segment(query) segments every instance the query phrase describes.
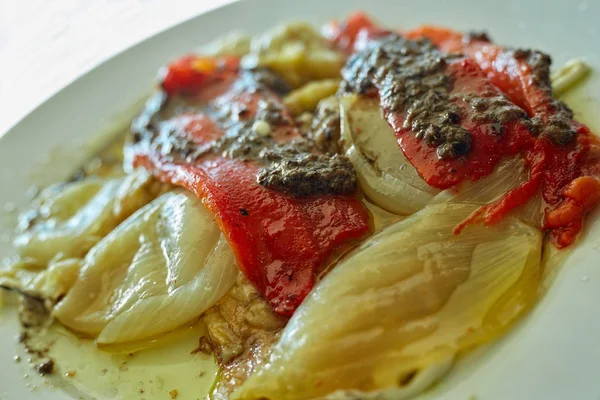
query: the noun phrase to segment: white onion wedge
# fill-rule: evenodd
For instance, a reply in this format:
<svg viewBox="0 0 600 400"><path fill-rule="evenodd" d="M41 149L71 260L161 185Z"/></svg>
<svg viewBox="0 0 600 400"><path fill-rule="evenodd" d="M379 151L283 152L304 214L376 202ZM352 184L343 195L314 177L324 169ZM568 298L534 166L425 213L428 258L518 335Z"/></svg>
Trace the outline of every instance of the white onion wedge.
<svg viewBox="0 0 600 400"><path fill-rule="evenodd" d="M381 117L379 105L376 100L351 96L342 99L340 103L341 123L341 133L346 155L355 167L361 187L365 193L375 204L392 212L403 215L411 214L423 208L439 191L426 183L406 158L396 140L395 134L387 122Z"/></svg>
<svg viewBox="0 0 600 400"><path fill-rule="evenodd" d="M290 400L316 398L340 391L370 392L396 389L407 375L441 365L464 349L489 341L500 334L532 305L539 282L542 236L538 230L510 217L491 227L469 226L458 236L453 235L452 228L476 209L478 205L445 203L430 206L374 236L338 266L317 285L288 323L268 362L232 395L235 400L266 399Z"/></svg>
<svg viewBox="0 0 600 400"><path fill-rule="evenodd" d="M143 170L136 170L123 178L110 178L88 177L80 181L56 185L45 189L35 200L31 209L20 216L21 231L14 240L14 245L22 260L42 268L47 267L50 263L61 259L78 258L84 257L88 250L132 213L152 200L164 190L164 185L153 178L151 174Z"/></svg>
<svg viewBox="0 0 600 400"><path fill-rule="evenodd" d="M516 156L502 160L491 174L476 181L466 181L454 187L445 190L440 193L432 200L430 204L437 204L446 202L475 204L482 205L488 204L500 199L511 190L526 182L529 177L529 171L526 167L524 161L520 156ZM540 193L532 198L525 204L513 210L510 214L533 226L540 227L542 221L544 204Z"/></svg>
<svg viewBox="0 0 600 400"><path fill-rule="evenodd" d="M304 22L292 22L284 25L279 25L256 37L251 40L250 51L242 60L243 65L250 68L260 66L267 67L278 73L290 84L294 87L298 87L303 84L313 80L338 78L345 59L342 53L333 49L326 39L312 26Z"/></svg>
<svg viewBox="0 0 600 400"><path fill-rule="evenodd" d="M82 181L69 184L65 187L52 187L41 193L38 215L35 219L32 227L26 230L15 238L14 244L21 257L29 259L41 266L45 266L60 253L61 258L82 257L99 240L118 224L113 211L114 199L123 179L88 178Z"/></svg>
<svg viewBox="0 0 600 400"><path fill-rule="evenodd" d="M238 272L233 253L220 231L211 214L198 199L184 191L175 191L163 195L136 212L96 245L87 255L77 281L67 295L55 308L55 316L65 325L74 330L98 337L97 344L118 344L149 338L171 330L196 318L218 301L234 284Z"/></svg>

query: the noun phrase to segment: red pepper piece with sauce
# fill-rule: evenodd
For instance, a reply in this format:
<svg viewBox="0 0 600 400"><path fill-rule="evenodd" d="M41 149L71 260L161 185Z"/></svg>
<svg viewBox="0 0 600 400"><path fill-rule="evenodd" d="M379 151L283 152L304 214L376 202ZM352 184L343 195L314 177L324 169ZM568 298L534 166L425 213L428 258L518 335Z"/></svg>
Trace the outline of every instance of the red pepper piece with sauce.
<svg viewBox="0 0 600 400"><path fill-rule="evenodd" d="M400 146L412 165L416 166L420 174L428 184L437 188L444 189L451 187L465 180L475 181L490 174L503 156L513 155L531 147L535 142L524 125L514 121L501 125L502 135L495 134L492 129L495 124L491 122L474 122L470 116L474 114L472 107L460 99L469 95L488 95L499 91L487 79L485 75L473 60L467 58L454 61L449 64L446 71L453 81L453 86L450 96L456 99L457 106L461 108L464 114L460 125L472 134L472 141L471 150L466 156L453 159L440 159L434 147L429 146L409 129L403 126L405 114L383 111L389 123L396 133ZM530 164L537 164L536 160L532 158Z"/></svg>
<svg viewBox="0 0 600 400"><path fill-rule="evenodd" d="M600 194L600 160L592 154L597 153L600 146L596 137L591 136L588 128L564 115L562 124L554 129L568 130L577 134L573 144L553 144L545 147L544 153L548 160L542 172L543 178L541 183L544 200L550 205L543 223L543 227L550 230L553 241L557 247L562 248L572 243L581 229L584 216L597 205ZM538 52L508 51L489 42L488 38L470 37L448 29L434 26L424 26L405 33L408 38L427 37L443 51L451 53L460 52L471 56L486 73L489 79L513 101L521 107L533 118L538 118L542 124L555 124L556 116L564 110L564 105L553 98L547 70L533 64L542 62L549 63L549 60L542 60L546 56ZM572 197L572 192L585 193L592 200L583 202Z"/></svg>
<svg viewBox="0 0 600 400"><path fill-rule="evenodd" d="M501 200L488 206L481 208L466 221L454 230L458 233L471 222L482 222L488 224L498 222L502 217L515 208L524 204L538 192L546 166L551 161L544 150L553 147L547 139L538 140L530 134L526 126L517 120L503 124L500 128L503 133L499 136L491 129L498 129L493 122L475 122L472 116L476 113L470 106L459 99L474 95L483 98L499 91L487 78L485 74L471 58L453 60L448 66L446 72L453 82L451 95L462 109L464 117L460 125L472 134L472 143L470 152L465 156L453 159L440 159L434 147L429 146L409 129L404 127L405 115L384 110L387 120L396 133L400 145L405 155L423 178L429 185L442 189L451 187L465 180L475 181L491 173L503 157L509 157L521 154L530 170L529 180L505 194Z"/></svg>
<svg viewBox="0 0 600 400"><path fill-rule="evenodd" d="M457 234L468 224L478 222L489 224L497 222L513 209L525 203L541 189L543 197L549 206L541 226L549 230L554 244L561 249L574 241L582 227L583 217L597 205L598 178L600 174L600 143L585 126L573 120L568 109L561 103L553 99L548 73L549 59L539 52L521 51L507 51L498 46L491 44L485 35L464 35L442 27L424 26L402 34L407 39L429 38L442 52L464 54L477 65L491 83L513 102L524 110L536 123L537 127L519 128L509 127L503 144L489 142L476 126L466 127L473 135L473 148L463 165L455 160L436 160L434 152L413 135L402 135L402 116L387 115L388 120L399 136L399 142L406 156L429 184L441 188L449 187L461 181L460 175L476 180L490 173L500 157L521 154L530 170L529 181L510 191L497 201L480 209L455 229ZM357 48L363 31L372 37L385 31L379 28L363 14L353 14L347 24L337 24L339 28L331 38L334 42L344 44L343 49ZM455 69L453 78L456 82L455 91L468 84ZM586 193L590 201L583 201L571 197L573 192ZM481 168L481 161L487 159L487 168ZM461 173L457 166L462 166L465 171Z"/></svg>
<svg viewBox="0 0 600 400"><path fill-rule="evenodd" d="M517 51L507 51L501 47L490 43L488 38L475 35L467 35L441 27L425 25L402 34L411 39L424 37L429 39L444 52L451 53L463 53L475 59L488 76L492 83L502 90L512 101L528 112L531 117L537 115L548 117L554 113L552 95L545 83L540 81L533 73L534 68L525 55L530 54L536 54L541 58L546 56L539 52ZM517 55L523 52L523 56Z"/></svg>
<svg viewBox="0 0 600 400"><path fill-rule="evenodd" d="M313 287L316 272L335 250L350 241L358 239L368 231L368 214L360 201L353 196L335 195L321 195L299 198L265 188L257 182L257 174L261 167L258 162L249 159L226 156L219 152L208 152L197 157L190 157L189 150L212 144L225 134L221 121L205 112L182 114L158 123L157 132L147 131L138 137L131 149L134 156L134 165L146 168L163 181L184 187L196 194L211 211L234 251L240 269L280 315L290 316ZM266 102L281 109L281 122L276 126L271 126L271 136L279 143L286 143L300 136L281 100L275 93L266 89L240 91L235 79L219 83L212 77L199 86L181 88L177 84L170 87L184 93L191 94L196 98L204 93L217 93L210 103L215 110L244 110L235 117L251 121L255 118L260 104ZM171 72L172 82L187 82L188 73L176 68Z"/></svg>
<svg viewBox="0 0 600 400"><path fill-rule="evenodd" d="M508 98L527 112L529 116L539 118L543 126L555 124L552 118L567 110L563 103L555 100L552 96L552 91L549 74L550 57L538 51L526 50L507 50L490 42L486 35L467 35L447 29L431 26L423 26L403 34L408 38L428 38L443 51L449 53L461 53L473 58L487 75L491 82L501 90ZM574 133L582 126L569 116L558 129ZM565 139L561 144L568 143ZM564 137L570 139L569 134Z"/></svg>

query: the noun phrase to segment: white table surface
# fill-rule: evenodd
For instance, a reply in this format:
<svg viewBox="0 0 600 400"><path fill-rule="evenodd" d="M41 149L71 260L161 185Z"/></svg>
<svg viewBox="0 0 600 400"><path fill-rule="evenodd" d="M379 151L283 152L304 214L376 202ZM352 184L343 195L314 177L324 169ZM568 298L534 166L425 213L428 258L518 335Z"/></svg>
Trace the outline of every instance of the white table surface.
<svg viewBox="0 0 600 400"><path fill-rule="evenodd" d="M0 0L0 136L39 104L73 80L108 57L157 32L200 13L233 0L17 0Z"/></svg>

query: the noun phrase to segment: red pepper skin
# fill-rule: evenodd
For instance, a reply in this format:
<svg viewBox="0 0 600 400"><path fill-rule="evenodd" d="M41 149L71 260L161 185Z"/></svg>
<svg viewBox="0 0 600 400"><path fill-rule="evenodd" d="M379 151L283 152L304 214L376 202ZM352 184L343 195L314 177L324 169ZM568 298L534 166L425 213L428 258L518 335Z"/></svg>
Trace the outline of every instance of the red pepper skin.
<svg viewBox="0 0 600 400"><path fill-rule="evenodd" d="M539 115L546 117L554 113L552 102L552 95L534 79L532 79L532 69L527 60L515 57L514 52L506 51L501 47L484 40L471 39L467 40L463 34L444 28L426 25L404 33L407 38L414 38L425 37L429 39L444 52L452 53L461 52L473 58L487 75L491 82L496 86L516 104L522 108L531 116Z"/></svg>
<svg viewBox="0 0 600 400"><path fill-rule="evenodd" d="M347 53L351 53L365 43L368 38L386 32L379 27L363 12L353 12L344 22L335 21L331 21L322 28L323 33L326 38L336 45L337 48Z"/></svg>
<svg viewBox="0 0 600 400"><path fill-rule="evenodd" d="M389 123L396 133L400 145L410 162L416 167L420 174L429 185L442 189L451 187L465 180L475 181L490 174L502 157L517 154L525 149L533 146L535 140L522 124L514 122L503 125L504 133L500 141L498 136L492 133L490 127L491 123L474 123L470 117L474 112L470 105L456 99L457 106L461 108L465 116L460 125L472 134L472 144L471 151L464 157L453 159L439 159L435 148L428 145L418 138L408 129L403 128L404 115L396 113L385 113ZM466 95L499 92L488 80L485 75L474 61L468 58L451 61L446 72L453 81L452 97L459 99Z"/></svg>
<svg viewBox="0 0 600 400"><path fill-rule="evenodd" d="M594 209L600 201L600 180L588 176L583 176L575 179L566 186L562 192L563 200L558 206L551 210L546 210L544 221L544 228L551 230L551 238L556 247L561 248L566 247L574 241L582 227L582 222L587 213Z"/></svg>
<svg viewBox="0 0 600 400"><path fill-rule="evenodd" d="M290 316L306 296L314 284L315 273L335 248L349 241L358 239L368 231L368 216L360 201L352 197L319 197L307 199L296 199L268 190L256 183L257 166L238 161L218 157L206 159L192 165L184 165L165 162L156 156L139 154L134 163L151 171L163 181L185 187L197 195L212 212L234 251L239 267L279 315Z"/></svg>
<svg viewBox="0 0 600 400"><path fill-rule="evenodd" d="M315 196L307 198L296 198L266 188L258 184L256 175L261 166L257 162L211 154L204 155L192 161L162 153L156 145L160 141L150 135L132 146L134 166L146 168L163 181L184 187L195 193L214 214L215 219L233 249L239 267L279 315L290 316L314 286L315 274L336 248L363 236L369 231L369 215L359 199L353 196ZM205 113L179 115L161 123L170 127L170 134L160 142L205 144L220 138L224 133L214 120ZM236 109L245 110L244 118L252 119L261 100L267 100L283 108L283 102L273 93L265 90L240 92L225 87L211 102L218 106L226 103ZM301 136L286 110L282 113L284 122L272 130L271 134L280 144ZM213 92L215 87L223 87L221 82L203 86L201 92Z"/></svg>
<svg viewBox="0 0 600 400"><path fill-rule="evenodd" d="M531 176L539 177L543 198L550 206L546 211L543 227L549 230L554 244L559 248L564 248L574 242L583 226L583 218L598 204L596 199L600 194L600 159L597 155L599 147L597 138L589 133L589 129L572 119L571 128L578 133L576 142L565 146L556 146L546 141L536 156L546 160L539 168L531 170ZM514 52L507 52L501 47L484 40L468 40L460 33L445 28L432 26L423 26L403 34L409 38L427 37L442 50L451 53L460 52L468 55L476 61L493 84L499 88L505 95L522 108L532 117L536 117L548 122L557 110L550 90L532 77L532 69L526 60L514 56ZM585 188L593 204L582 205L568 196L568 189L574 185L580 185L586 181Z"/></svg>
<svg viewBox="0 0 600 400"><path fill-rule="evenodd" d="M411 163L429 185L442 189L451 187L465 180L475 181L490 174L502 158L522 154L531 172L528 181L506 193L500 200L481 208L468 219L454 229L457 234L467 225L476 222L491 224L498 222L513 209L525 203L537 193L542 183L543 175L549 160L547 150L554 147L546 140L538 140L532 136L524 125L518 122L509 122L503 126L503 134L501 138L492 133L488 124L473 122L469 115L474 112L468 105L458 103L466 116L460 124L472 135L471 151L464 157L447 160L439 159L435 148L428 146L409 130L403 128L404 115L396 113L385 113L389 123L396 133L401 148ZM500 91L488 79L486 75L472 59L466 58L450 62L447 71L453 82L452 98L460 99L469 94L480 94Z"/></svg>
<svg viewBox="0 0 600 400"><path fill-rule="evenodd" d="M176 60L160 71L160 86L167 94L172 95L178 94L183 95L192 95L198 93L202 88L219 79L224 79L236 72L239 64L239 59L235 57L225 56L215 58L205 57L194 55L187 55Z"/></svg>
<svg viewBox="0 0 600 400"><path fill-rule="evenodd" d="M568 196L565 188L584 177L600 183L600 144L584 125L571 120L571 130L577 132L577 138L571 143L561 146L556 145L546 138L535 138L524 125L513 123L504 127L506 133L501 141L493 140L477 125L462 124L464 128L471 132L473 141L471 152L464 158L457 160L438 160L434 150L401 128L404 116L386 112L386 118L396 133L403 152L427 183L442 189L450 187L466 179L476 180L491 173L502 157L519 155L523 157L530 170L529 180L505 194L502 198L477 210L471 217L456 227L454 232L458 233L468 224L477 222L491 224L497 222L513 209L525 203L541 190L543 198L549 206L542 226L550 232L554 244L561 249L574 242L583 225L583 218L599 201L594 201L583 206ZM443 52L463 54L467 56L460 64L453 62L448 70L454 81L454 94L485 88L499 90L513 102L527 112L530 117L537 117L544 122L549 121L559 110L550 90L533 77L533 71L527 60L516 56L482 38L468 38L461 33L437 26L423 26L401 34L407 39L428 38ZM367 32L367 36L372 37L385 32L362 13L352 14L346 24L337 24L338 29L329 37L344 50L361 48L361 32ZM586 180L586 191L591 199L596 199L595 191L600 192L598 186Z"/></svg>

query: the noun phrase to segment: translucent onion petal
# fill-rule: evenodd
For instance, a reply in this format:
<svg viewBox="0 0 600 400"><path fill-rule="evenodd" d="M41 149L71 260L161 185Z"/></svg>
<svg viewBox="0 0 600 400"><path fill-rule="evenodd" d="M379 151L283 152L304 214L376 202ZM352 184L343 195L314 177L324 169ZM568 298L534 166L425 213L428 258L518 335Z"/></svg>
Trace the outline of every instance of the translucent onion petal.
<svg viewBox="0 0 600 400"><path fill-rule="evenodd" d="M527 181L529 177L529 171L526 167L522 158L518 157L513 157L504 160L499 164L491 174L474 182L467 181L441 192L432 200L430 204L437 204L447 202L477 204L482 205L487 204L502 198L506 193ZM543 215L543 201L540 193L536 196L532 197L527 203L511 212L511 215L517 217L533 226L540 227Z"/></svg>
<svg viewBox="0 0 600 400"><path fill-rule="evenodd" d="M450 357L426 368L425 368L415 375L407 375L406 382L399 387L383 391L365 392L354 390L341 390L325 396L321 400L402 400L411 399L415 396L429 387L448 372L453 365L454 357Z"/></svg>
<svg viewBox="0 0 600 400"><path fill-rule="evenodd" d="M313 80L338 78L345 59L343 54L333 49L326 39L313 27L309 24L304 22L294 22L277 26L251 40L250 53L243 58L243 64L248 67L262 66L267 67L280 74L289 84L296 87Z"/></svg>
<svg viewBox="0 0 600 400"><path fill-rule="evenodd" d="M21 257L32 259L37 263L46 266L59 252L64 258L71 257L81 257L103 236L117 225L112 209L117 191L123 179L108 179L92 178L82 181L67 185L64 189L55 187L47 189L41 196L39 212L43 214L35 218L33 226L20 234L15 239L14 244Z"/></svg>
<svg viewBox="0 0 600 400"><path fill-rule="evenodd" d="M356 169L361 186L366 195L377 205L392 212L405 215L413 213L423 208L439 191L429 185L419 176L417 171L406 158L397 142L393 131L381 115L378 103L371 99L352 97L346 97L341 100L341 132L346 154Z"/></svg>
<svg viewBox="0 0 600 400"><path fill-rule="evenodd" d="M525 182L528 177L528 172L522 159L518 157L503 160L491 174L474 182L467 181L442 192L432 200L432 203L451 202L458 203L469 202L475 204L486 204L498 199L514 188Z"/></svg>
<svg viewBox="0 0 600 400"><path fill-rule="evenodd" d="M337 391L358 390L368 392L397 388L407 375L417 373L445 363L463 349L491 340L502 332L531 306L539 282L542 236L540 231L511 217L492 227L468 226L459 237L452 234L452 228L479 207L472 204L439 204L427 207L418 213L392 226L365 242L354 254L339 265L319 283L287 325L268 362L233 394L235 399L270 399L287 400L317 398Z"/></svg>
<svg viewBox="0 0 600 400"><path fill-rule="evenodd" d="M238 273L233 254L210 213L195 196L182 191L177 191L163 195L135 213L90 250L86 257L77 282L55 309L55 315L63 324L75 330L92 335L98 335L98 343L107 344L122 343L148 338L173 329L197 317L217 302L232 286Z"/></svg>

